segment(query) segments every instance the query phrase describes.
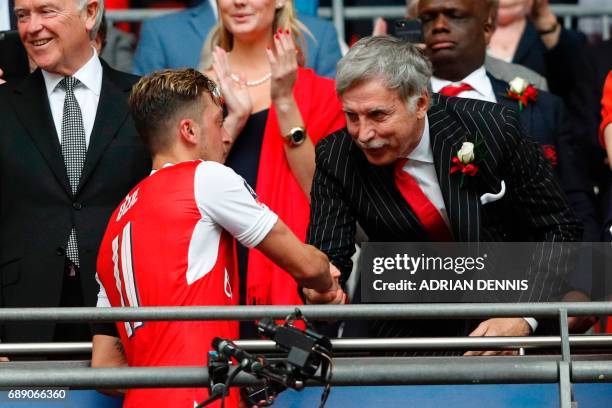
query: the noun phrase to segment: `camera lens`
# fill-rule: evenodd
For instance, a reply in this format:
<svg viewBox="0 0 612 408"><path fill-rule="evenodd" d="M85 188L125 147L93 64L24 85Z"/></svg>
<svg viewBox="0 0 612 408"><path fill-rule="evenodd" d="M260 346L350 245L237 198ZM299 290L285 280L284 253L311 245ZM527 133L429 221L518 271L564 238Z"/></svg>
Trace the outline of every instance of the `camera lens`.
<svg viewBox="0 0 612 408"><path fill-rule="evenodd" d="M274 321L268 318L262 318L258 324L258 332L263 335L269 338L273 337L276 332L277 326L274 322Z"/></svg>

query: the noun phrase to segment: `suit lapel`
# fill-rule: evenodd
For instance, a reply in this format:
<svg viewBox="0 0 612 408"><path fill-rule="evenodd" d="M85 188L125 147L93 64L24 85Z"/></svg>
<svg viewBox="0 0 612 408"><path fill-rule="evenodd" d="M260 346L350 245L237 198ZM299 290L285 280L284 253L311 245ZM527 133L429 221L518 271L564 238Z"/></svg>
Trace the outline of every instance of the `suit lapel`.
<svg viewBox="0 0 612 408"><path fill-rule="evenodd" d="M129 109L127 105L126 94L131 88L131 84L121 84L121 81L115 81L114 72L103 62L103 76L101 92L93 128L91 135L83 170L80 178L79 189L85 184L95 168L103 153L111 141L115 138L118 131L128 116Z"/></svg>
<svg viewBox="0 0 612 408"><path fill-rule="evenodd" d="M207 0L205 0L201 6L195 7L192 11L190 16L189 23L194 30L200 38L204 41L208 33L208 29L214 26L216 22L213 11Z"/></svg>
<svg viewBox="0 0 612 408"><path fill-rule="evenodd" d="M508 84L492 76L491 74L487 72L487 75L490 81L496 99L499 104L512 108L516 110L517 106L515 101L511 99L507 96Z"/></svg>
<svg viewBox="0 0 612 408"><path fill-rule="evenodd" d="M34 144L44 158L56 178L68 194L72 195L59 142L59 138L53 120L41 70L37 70L21 82L15 89L14 105L18 118L27 131Z"/></svg>
<svg viewBox="0 0 612 408"><path fill-rule="evenodd" d="M463 124L459 123L445 111L446 98L437 97L432 101L433 105L429 110L428 115L432 148L439 183L455 240L469 242L479 241L480 235L480 204L478 194L475 188L471 185L473 180L466 176L464 187L460 187L461 176L457 174L450 174L452 159L460 148L463 142L468 141L474 142L475 135L471 135L466 132ZM441 104L435 104L438 99Z"/></svg>
<svg viewBox="0 0 612 408"><path fill-rule="evenodd" d="M523 111L519 111L518 101L511 98L507 95L507 92L509 85L487 73L491 83L498 103L519 112L519 116L521 124L529 136L534 134L533 124L536 122L533 118L534 111L533 106L533 101L521 110Z"/></svg>

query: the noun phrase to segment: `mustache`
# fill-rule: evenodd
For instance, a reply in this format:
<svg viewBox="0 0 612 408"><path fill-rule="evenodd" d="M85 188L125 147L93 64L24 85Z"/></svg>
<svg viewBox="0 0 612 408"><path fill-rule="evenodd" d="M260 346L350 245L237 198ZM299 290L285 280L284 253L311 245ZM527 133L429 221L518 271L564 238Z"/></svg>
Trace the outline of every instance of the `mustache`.
<svg viewBox="0 0 612 408"><path fill-rule="evenodd" d="M365 149L376 149L384 147L388 146L388 142L384 140L375 140L367 142L362 142L358 140L354 140L360 148Z"/></svg>

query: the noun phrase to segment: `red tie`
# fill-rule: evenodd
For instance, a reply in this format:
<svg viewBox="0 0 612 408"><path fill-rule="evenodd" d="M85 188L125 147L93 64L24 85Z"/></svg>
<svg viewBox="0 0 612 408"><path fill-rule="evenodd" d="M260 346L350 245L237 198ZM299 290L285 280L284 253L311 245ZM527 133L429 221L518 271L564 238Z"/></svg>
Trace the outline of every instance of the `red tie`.
<svg viewBox="0 0 612 408"><path fill-rule="evenodd" d="M461 85L456 86L452 85L448 85L439 90L439 94L441 94L445 96L454 97L458 96L461 93L465 91L472 90L474 89L471 85L464 83L459 84Z"/></svg>
<svg viewBox="0 0 612 408"><path fill-rule="evenodd" d="M404 165L409 160L404 158L396 161L395 166L395 183L399 191L410 206L421 223L432 241L453 241L452 235L446 223L437 208L431 202L423 192L414 178L408 173L403 170Z"/></svg>

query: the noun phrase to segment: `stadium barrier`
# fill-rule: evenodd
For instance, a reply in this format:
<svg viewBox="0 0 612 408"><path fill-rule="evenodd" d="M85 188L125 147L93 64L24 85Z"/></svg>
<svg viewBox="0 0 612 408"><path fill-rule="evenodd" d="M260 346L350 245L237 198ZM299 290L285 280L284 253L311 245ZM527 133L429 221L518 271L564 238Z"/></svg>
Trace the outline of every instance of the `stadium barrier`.
<svg viewBox="0 0 612 408"><path fill-rule="evenodd" d="M370 20L377 17L392 18L403 18L407 9L403 6L363 6L345 7L342 0L332 0L332 7L319 7L318 12L320 17L331 19L334 23L340 38L345 38L345 27L346 21L361 20ZM574 19L595 17L601 19L602 37L605 41L610 38L610 27L612 12L612 5L600 6L552 5L552 9L557 16L562 19L566 28L570 28ZM139 22L146 19L177 11L177 9L129 9L125 10L107 10L107 19L112 22Z"/></svg>
<svg viewBox="0 0 612 408"><path fill-rule="evenodd" d="M492 348L496 341L499 347L536 346L539 341L560 347L560 356L478 357L410 357L336 358L332 385L463 384L559 383L560 407L572 407L572 382L612 382L612 361L572 358L570 347L579 345L583 338L590 345L609 346L609 336L572 336L572 345L568 331L568 316L612 315L612 302L588 302L582 303L484 304L435 304L315 305L299 306L302 312L309 320L408 319L456 319L513 316L558 317L560 324L560 336L537 338L508 338L398 339L394 347L450 348L442 341L448 341L453 348ZM208 381L206 367L140 368L134 367L124 368L51 367L21 363L7 363L0 372L0 387L72 387L76 388L200 386ZM201 307L85 308L54 308L0 309L0 321L106 322L115 321L257 320L266 317L281 319L295 311L293 306L211 306ZM351 346L365 350L378 347L387 350L381 339L343 339L345 348ZM237 378L236 385L254 384L259 381L249 375L241 373ZM250 345L271 348L270 343ZM87 343L78 343L77 346L88 347Z"/></svg>

